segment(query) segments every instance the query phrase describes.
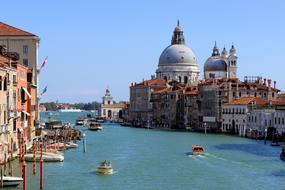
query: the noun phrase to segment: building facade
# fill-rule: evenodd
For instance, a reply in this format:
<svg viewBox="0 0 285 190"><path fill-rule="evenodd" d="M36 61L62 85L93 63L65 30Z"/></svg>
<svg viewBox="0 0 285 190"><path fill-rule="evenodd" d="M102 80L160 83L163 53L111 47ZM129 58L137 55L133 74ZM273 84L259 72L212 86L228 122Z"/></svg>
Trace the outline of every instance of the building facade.
<svg viewBox="0 0 285 190"><path fill-rule="evenodd" d="M31 86L35 96L31 101L34 102L34 106L30 108L33 109L31 118L33 119L32 124L39 124L39 95L37 91L39 83L38 80L38 51L40 39L39 37L31 33L9 25L2 22L0 22L0 46L4 47L7 52L17 52L19 60L17 61L22 65L27 66L31 73L32 79L29 85ZM35 136L33 131L31 139Z"/></svg>
<svg viewBox="0 0 285 190"><path fill-rule="evenodd" d="M110 93L109 89L106 89L105 95L104 95L102 104L101 105L101 109L100 114L101 112L101 117L102 117L108 120L113 121L119 122L123 121L123 111L122 111L127 105L127 103L125 102L121 102L117 103L113 101L113 98Z"/></svg>

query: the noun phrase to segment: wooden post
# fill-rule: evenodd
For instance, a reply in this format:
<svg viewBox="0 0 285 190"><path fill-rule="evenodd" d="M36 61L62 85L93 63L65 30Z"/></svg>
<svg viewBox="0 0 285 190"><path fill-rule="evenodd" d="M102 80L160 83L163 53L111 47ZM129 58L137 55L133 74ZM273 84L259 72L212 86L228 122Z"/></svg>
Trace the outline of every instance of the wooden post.
<svg viewBox="0 0 285 190"><path fill-rule="evenodd" d="M43 148L41 143L40 148L41 150L40 151L41 155L40 153L40 189L43 189L44 182L44 178L43 171L44 173L43 169L43 165L42 152L42 148Z"/></svg>
<svg viewBox="0 0 285 190"><path fill-rule="evenodd" d="M1 163L1 188L3 188L3 165Z"/></svg>
<svg viewBox="0 0 285 190"><path fill-rule="evenodd" d="M86 150L86 136L84 132L83 134L83 151L85 154Z"/></svg>
<svg viewBox="0 0 285 190"><path fill-rule="evenodd" d="M22 168L23 183L23 190L26 190L26 166L25 161L23 161Z"/></svg>
<svg viewBox="0 0 285 190"><path fill-rule="evenodd" d="M13 176L13 168L12 164L13 156L13 139L11 139L11 153L9 163L9 175L12 176Z"/></svg>
<svg viewBox="0 0 285 190"><path fill-rule="evenodd" d="M36 173L36 142L34 139L33 144L33 175L37 174Z"/></svg>
<svg viewBox="0 0 285 190"><path fill-rule="evenodd" d="M5 150L4 159L4 175L6 175L6 173L7 165L6 167L7 161L7 154Z"/></svg>

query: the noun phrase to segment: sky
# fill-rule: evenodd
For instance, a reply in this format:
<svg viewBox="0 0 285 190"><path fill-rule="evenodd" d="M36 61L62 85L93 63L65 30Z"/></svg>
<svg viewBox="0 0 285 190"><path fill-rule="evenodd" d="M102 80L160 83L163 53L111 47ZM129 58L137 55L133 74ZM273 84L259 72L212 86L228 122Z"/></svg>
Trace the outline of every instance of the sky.
<svg viewBox="0 0 285 190"><path fill-rule="evenodd" d="M48 55L48 62L42 71L40 77L40 89L48 84L48 89L41 99L42 102L52 101L67 102L82 102L101 101L107 87L116 101L129 100L129 87L131 83L149 79L156 71L160 54L170 44L173 31L178 19L184 31L187 46L191 48L196 55L201 73L199 78L203 78L203 66L206 60L211 55L215 40L221 52L224 46L229 50L233 42L237 50L238 58L238 76L242 81L244 76L260 76L277 81L277 87L283 91L285 87L284 73L285 69L284 53L285 49L285 0L241 0L237 1L221 0L182 0L178 1L168 0L146 0L140 1L122 0L118 1L70 0L51 0L47 1L31 0L14 0L12 1L1 1L1 7L0 21L40 36L39 63Z"/></svg>

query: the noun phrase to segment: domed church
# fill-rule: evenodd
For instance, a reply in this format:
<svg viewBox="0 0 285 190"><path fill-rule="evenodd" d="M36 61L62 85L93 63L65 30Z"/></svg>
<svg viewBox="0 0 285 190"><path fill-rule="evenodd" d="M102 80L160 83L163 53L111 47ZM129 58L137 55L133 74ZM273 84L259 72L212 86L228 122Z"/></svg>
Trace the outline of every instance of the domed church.
<svg viewBox="0 0 285 190"><path fill-rule="evenodd" d="M237 66L237 56L235 48L233 44L230 50L230 54L228 55L226 48L224 47L222 52L220 55L216 42L213 48L212 56L207 59L204 65L204 77L206 80L209 79L213 79L232 78L236 78Z"/></svg>
<svg viewBox="0 0 285 190"><path fill-rule="evenodd" d="M180 25L178 21L173 33L171 44L167 47L164 50L160 56L159 60L158 69L156 70L156 74L158 79L164 79L168 81L174 80L189 85L198 82L199 72L200 72L198 68L196 55L193 53L192 49L185 45L185 39L183 34L183 30Z"/></svg>

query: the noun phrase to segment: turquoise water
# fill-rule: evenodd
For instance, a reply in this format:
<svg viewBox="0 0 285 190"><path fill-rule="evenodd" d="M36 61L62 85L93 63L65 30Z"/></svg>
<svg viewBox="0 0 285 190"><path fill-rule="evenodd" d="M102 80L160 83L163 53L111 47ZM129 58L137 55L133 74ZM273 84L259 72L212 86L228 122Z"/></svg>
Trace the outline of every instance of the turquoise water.
<svg viewBox="0 0 285 190"><path fill-rule="evenodd" d="M285 189L285 163L279 160L280 147L272 147L268 145L264 145L262 141L251 140L232 136L204 134L185 132L163 131L133 128L124 127L114 124L103 124L104 129L101 132L89 131L82 127L78 127L86 133L87 139L87 152L83 153L82 146L82 142L78 142L81 146L77 149L65 151L65 161L62 163L53 163L45 164L45 179L44 190L58 190L123 189L155 189L159 190L172 189L213 189L226 190L235 189L239 190L266 189ZM101 160L108 160L112 162L113 168L118 172L111 176L100 176L95 173L96 168ZM31 174L32 170L32 164L28 163L28 190L39 189L39 171L35 177ZM207 156L193 156L189 154L191 151L191 145L200 144L204 146L207 152ZM78 113L61 113L58 115L51 115L52 118L60 119L74 123ZM17 161L14 166L16 173L20 172ZM8 188L11 189L22 189L21 185L17 188ZM48 115L42 115L45 119Z"/></svg>

